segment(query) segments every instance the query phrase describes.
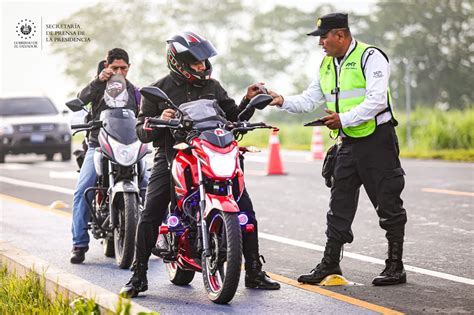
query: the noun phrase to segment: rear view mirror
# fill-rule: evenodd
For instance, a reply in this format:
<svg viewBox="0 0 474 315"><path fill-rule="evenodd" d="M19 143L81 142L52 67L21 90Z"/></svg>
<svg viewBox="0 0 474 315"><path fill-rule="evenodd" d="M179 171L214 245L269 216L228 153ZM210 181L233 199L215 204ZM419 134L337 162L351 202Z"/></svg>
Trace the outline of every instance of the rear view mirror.
<svg viewBox="0 0 474 315"><path fill-rule="evenodd" d="M84 105L86 105L78 98L75 99L67 102L65 104L71 111L76 112L82 110Z"/></svg>
<svg viewBox="0 0 474 315"><path fill-rule="evenodd" d="M140 93L144 96L143 97L153 103L166 102L170 104L174 104L172 102L167 95L167 94L157 87L151 86L147 86L149 87L144 87L140 89Z"/></svg>
<svg viewBox="0 0 474 315"><path fill-rule="evenodd" d="M266 94L258 94L250 100L249 104L246 106L250 108L255 108L261 110L265 108L273 99L270 95Z"/></svg>

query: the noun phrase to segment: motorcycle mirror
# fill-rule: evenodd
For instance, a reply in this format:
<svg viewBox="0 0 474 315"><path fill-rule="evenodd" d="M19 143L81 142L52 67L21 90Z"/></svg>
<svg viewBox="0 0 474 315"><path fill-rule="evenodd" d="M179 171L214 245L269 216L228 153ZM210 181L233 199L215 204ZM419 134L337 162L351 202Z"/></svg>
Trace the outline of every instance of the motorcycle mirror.
<svg viewBox="0 0 474 315"><path fill-rule="evenodd" d="M78 98L75 99L67 102L65 104L71 111L76 112L82 110L85 104Z"/></svg>
<svg viewBox="0 0 474 315"><path fill-rule="evenodd" d="M252 98L247 106L247 107L252 108L252 107L260 110L264 109L273 99L270 95L266 94L258 94Z"/></svg>
<svg viewBox="0 0 474 315"><path fill-rule="evenodd" d="M167 95L167 94L157 87L151 86L147 86L149 87L144 87L140 89L140 93L144 96L143 97L153 103L165 102L169 104L174 106L173 102L171 101Z"/></svg>
<svg viewBox="0 0 474 315"><path fill-rule="evenodd" d="M270 95L266 94L258 94L252 98L247 106L238 116L238 118L239 122L241 116L252 108L255 108L261 110L265 108L273 99Z"/></svg>

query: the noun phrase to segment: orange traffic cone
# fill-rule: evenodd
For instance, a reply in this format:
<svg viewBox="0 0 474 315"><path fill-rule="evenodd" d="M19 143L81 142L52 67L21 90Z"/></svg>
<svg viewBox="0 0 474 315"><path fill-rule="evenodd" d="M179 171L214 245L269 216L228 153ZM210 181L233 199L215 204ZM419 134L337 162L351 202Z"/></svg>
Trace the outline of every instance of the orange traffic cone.
<svg viewBox="0 0 474 315"><path fill-rule="evenodd" d="M323 140L321 133L321 130L319 126L315 126L312 134L311 151L310 160L320 160L324 159L324 155Z"/></svg>
<svg viewBox="0 0 474 315"><path fill-rule="evenodd" d="M283 168L282 162L280 154L280 145L278 135L278 130L273 130L271 135L269 139L269 152L266 173L268 175L285 175Z"/></svg>

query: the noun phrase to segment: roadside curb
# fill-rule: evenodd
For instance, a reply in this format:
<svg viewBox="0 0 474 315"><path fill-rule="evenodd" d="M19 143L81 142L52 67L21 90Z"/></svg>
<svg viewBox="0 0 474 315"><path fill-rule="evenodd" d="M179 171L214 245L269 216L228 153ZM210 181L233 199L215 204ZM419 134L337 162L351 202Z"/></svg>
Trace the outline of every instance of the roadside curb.
<svg viewBox="0 0 474 315"><path fill-rule="evenodd" d="M64 271L47 263L46 261L29 254L15 247L8 242L0 240L0 263L6 267L10 273L15 271L18 276L23 276L30 271L34 271L41 278L44 274L46 294L52 299L59 293L72 299L79 297L92 298L99 305L101 312L110 312L115 313L116 306L119 299L118 295L105 289L93 284L88 281ZM131 306L131 314L146 313L151 313L153 311L130 300Z"/></svg>

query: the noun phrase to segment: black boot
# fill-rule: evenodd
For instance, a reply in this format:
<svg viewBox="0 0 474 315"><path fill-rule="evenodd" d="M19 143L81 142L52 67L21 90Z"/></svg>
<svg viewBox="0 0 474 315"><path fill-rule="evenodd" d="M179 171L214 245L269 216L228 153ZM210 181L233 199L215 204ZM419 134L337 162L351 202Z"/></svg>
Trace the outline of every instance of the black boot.
<svg viewBox="0 0 474 315"><path fill-rule="evenodd" d="M74 246L71 252L70 261L70 263L74 264L78 264L82 263L85 259L85 254L88 250L89 248L88 246L84 247L78 247Z"/></svg>
<svg viewBox="0 0 474 315"><path fill-rule="evenodd" d="M381 274L373 279L372 283L377 286L390 285L406 283L406 274L402 260L403 248L403 241L389 241L388 248L388 259L385 261L386 265L385 269L383 270Z"/></svg>
<svg viewBox="0 0 474 315"><path fill-rule="evenodd" d="M297 279L299 282L311 284L319 284L323 279L329 275L333 274L342 275L341 269L339 265L342 246L342 244L336 241L332 240L328 240L325 247L324 256L322 259L321 263L316 266L309 274L303 274Z"/></svg>
<svg viewBox="0 0 474 315"><path fill-rule="evenodd" d="M147 269L147 263L140 263L134 262L134 263L131 269L133 271L133 275L129 281L120 291L120 295L129 298L133 298L137 296L139 292L145 292L148 288L148 283L146 275Z"/></svg>
<svg viewBox="0 0 474 315"><path fill-rule="evenodd" d="M267 272L262 271L262 264L260 261L261 257L264 263L265 261L263 257L264 256L252 255L252 259L248 263L246 260L246 264L245 286L248 288L253 288L267 290L276 290L280 289L280 284L272 280L266 273Z"/></svg>

